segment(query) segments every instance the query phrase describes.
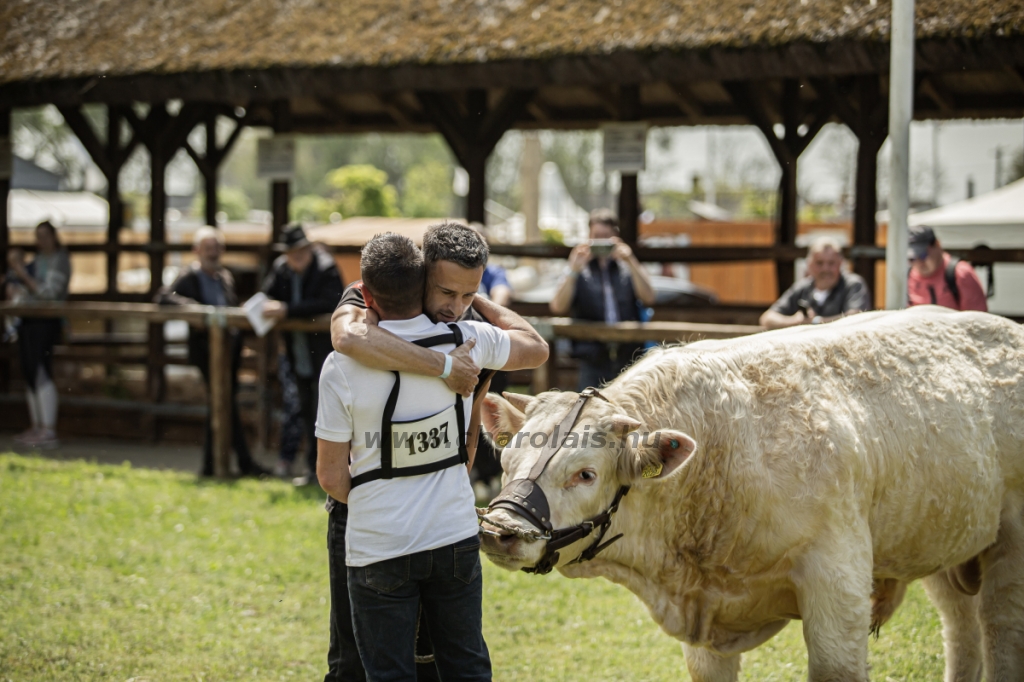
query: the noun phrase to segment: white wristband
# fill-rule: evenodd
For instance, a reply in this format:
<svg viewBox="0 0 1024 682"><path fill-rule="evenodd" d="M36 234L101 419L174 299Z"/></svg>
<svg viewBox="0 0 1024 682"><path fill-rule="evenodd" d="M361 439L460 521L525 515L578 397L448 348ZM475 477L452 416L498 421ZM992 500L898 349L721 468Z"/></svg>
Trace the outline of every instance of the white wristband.
<svg viewBox="0 0 1024 682"><path fill-rule="evenodd" d="M443 373L437 377L443 379L447 379L451 373L453 362L451 356L446 354L445 357L445 364Z"/></svg>

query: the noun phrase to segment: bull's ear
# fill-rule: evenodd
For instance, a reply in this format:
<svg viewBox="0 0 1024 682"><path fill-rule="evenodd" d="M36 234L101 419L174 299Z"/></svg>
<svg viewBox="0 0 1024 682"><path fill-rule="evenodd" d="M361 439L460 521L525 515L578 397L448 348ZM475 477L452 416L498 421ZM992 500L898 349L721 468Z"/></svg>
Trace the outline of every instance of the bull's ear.
<svg viewBox="0 0 1024 682"><path fill-rule="evenodd" d="M623 452L622 471L624 479L634 482L646 479L664 479L680 469L692 456L697 448L696 442L688 435L679 431L664 429L646 435L637 442L636 446L628 448Z"/></svg>
<svg viewBox="0 0 1024 682"><path fill-rule="evenodd" d="M519 431L525 420L524 413L504 398L493 393L489 393L483 398L481 413L483 426L492 443L496 445L499 450L505 446L511 437Z"/></svg>

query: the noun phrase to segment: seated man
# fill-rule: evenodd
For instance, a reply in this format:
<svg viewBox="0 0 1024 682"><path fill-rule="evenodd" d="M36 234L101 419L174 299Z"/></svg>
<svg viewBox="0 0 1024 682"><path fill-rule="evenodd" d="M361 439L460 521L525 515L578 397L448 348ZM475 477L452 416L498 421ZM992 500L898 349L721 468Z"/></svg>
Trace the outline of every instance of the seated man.
<svg viewBox="0 0 1024 682"><path fill-rule="evenodd" d="M438 671L443 680L490 680L490 660L481 630L482 583L473 495L465 467L469 462L467 429L472 405L438 379L373 369L341 354L332 354L323 369L317 431L320 441L319 482L332 498L350 504L346 543L349 593L359 654L369 679L415 679L415 637L421 604L434 646ZM423 313L424 263L420 252L408 238L386 233L369 241L361 253L364 303L379 317L381 328L444 357L465 340L473 362L490 369L510 368L514 337L532 346L534 331L504 330L487 324L472 322L433 323ZM441 362L450 370L451 360Z"/></svg>
<svg viewBox="0 0 1024 682"><path fill-rule="evenodd" d="M547 344L526 321L511 311L476 295L480 287L488 257L488 245L478 232L460 224L448 222L433 226L425 232L423 253L426 273L426 289L423 295L424 314L433 322L448 322L471 319L488 322L510 333L511 348L507 369L524 369L538 366L547 360ZM472 338L448 354L453 364L447 369L445 355L405 340L378 324L376 311L366 308L360 281L348 287L332 319L332 340L336 350L369 367L431 377L441 377L450 389L466 397L474 396L467 449L472 464L475 454L482 396L487 393L487 375L478 383L480 368L472 358ZM362 671L353 638L347 588L344 582L345 539L348 507L329 497L328 547L331 572L331 642L328 657L329 670L324 682L362 679ZM436 672L431 664L423 664L417 671L423 681Z"/></svg>
<svg viewBox="0 0 1024 682"><path fill-rule="evenodd" d="M806 324L818 324L856 313L871 310L872 306L870 292L863 278L853 273L843 273L841 248L835 240L828 238L819 238L812 243L809 250L807 265L808 276L792 285L760 318L760 324L770 330Z"/></svg>

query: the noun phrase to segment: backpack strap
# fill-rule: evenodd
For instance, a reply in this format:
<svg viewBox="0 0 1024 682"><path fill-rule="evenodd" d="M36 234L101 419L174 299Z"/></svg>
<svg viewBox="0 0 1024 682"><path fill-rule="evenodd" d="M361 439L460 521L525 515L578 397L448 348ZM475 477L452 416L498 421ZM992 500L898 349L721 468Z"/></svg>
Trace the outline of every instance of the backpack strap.
<svg viewBox="0 0 1024 682"><path fill-rule="evenodd" d="M945 281L947 286L954 298L959 309L960 304L960 294L957 282L956 281L956 268L960 261L961 260L955 257L951 257L949 262L945 270Z"/></svg>

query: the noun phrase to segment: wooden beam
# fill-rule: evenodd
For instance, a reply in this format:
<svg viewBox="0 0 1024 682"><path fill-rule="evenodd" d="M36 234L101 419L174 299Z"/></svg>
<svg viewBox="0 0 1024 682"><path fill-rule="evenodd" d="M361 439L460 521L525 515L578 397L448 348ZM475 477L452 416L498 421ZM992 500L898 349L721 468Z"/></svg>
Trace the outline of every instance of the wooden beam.
<svg viewBox="0 0 1024 682"><path fill-rule="evenodd" d="M401 126L412 126L412 116L407 112L397 96L391 93L376 94L376 98L380 105L396 123Z"/></svg>
<svg viewBox="0 0 1024 682"><path fill-rule="evenodd" d="M108 180L114 171L106 149L97 136L95 131L78 107L57 107L69 127L79 140L97 166Z"/></svg>
<svg viewBox="0 0 1024 682"><path fill-rule="evenodd" d="M698 99L687 84L678 82L669 84L669 89L672 94L674 102L684 114L693 121L700 120L704 115Z"/></svg>
<svg viewBox="0 0 1024 682"><path fill-rule="evenodd" d="M944 87L935 74L930 74L921 80L920 91L927 95L939 108L943 114L948 115L956 110L956 101L952 94Z"/></svg>

